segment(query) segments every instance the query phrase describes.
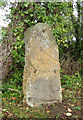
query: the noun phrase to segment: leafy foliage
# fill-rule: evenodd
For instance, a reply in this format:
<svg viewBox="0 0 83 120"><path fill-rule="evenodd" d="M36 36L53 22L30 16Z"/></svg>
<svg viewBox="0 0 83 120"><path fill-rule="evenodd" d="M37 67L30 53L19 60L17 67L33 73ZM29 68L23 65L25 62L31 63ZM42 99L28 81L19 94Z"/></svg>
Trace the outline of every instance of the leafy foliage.
<svg viewBox="0 0 83 120"><path fill-rule="evenodd" d="M23 106L22 106L23 107L16 105L20 103L22 105L22 101L23 97L22 89L23 73L25 61L24 60L25 55L24 51L25 51L24 37L24 33L26 29L40 22L49 24L51 26L53 34L56 40L59 47L60 58L62 58L65 54L69 52L69 56L76 59L73 60L76 60L80 58L80 57L79 53L78 56L76 53L80 51L82 56L82 49L80 45L82 44L81 37L82 33L81 32L77 32L77 36L75 30L79 31L81 27L82 23L83 22L79 22L81 17L81 15L79 11L81 11L81 4L77 2L79 17L78 19L75 18L73 14L73 4L69 2L70 3L62 2L41 2L43 3L37 2L23 2L22 4L20 1L16 7L11 7L11 13L8 17L11 19L11 23L9 24L9 28L5 29L3 28L2 32L3 40L8 39L10 38L12 42L12 51L11 51L13 59L13 63L10 69L14 72L9 76L9 78L6 83L3 83L3 89L2 87L3 95L2 93L3 105L3 112L2 117L5 116L7 117L7 112L4 111L10 111L11 114L8 115L9 119L12 116L16 118L16 117L25 118L29 117L30 118L37 118L54 117L54 114L51 114L51 109L49 112L49 107L46 107L45 110L36 109L30 108L30 109ZM79 112L81 109L80 102L79 98L77 101L77 97L81 98L81 86L82 86L80 74L78 73L73 74L72 76L66 75L61 71L61 81L63 92L63 101L70 102L75 105L74 108L70 107L74 110L78 110ZM59 119L59 115L65 118L65 113L62 114L62 110L61 113L56 112L55 117L56 115L56 119ZM54 110L55 111L57 111L57 106L53 104ZM19 93L10 90L12 89L21 91ZM80 117L75 114L72 116L75 118ZM76 38L76 42L74 41L73 40L73 34ZM79 44L79 48L78 50L77 44L78 42ZM8 32L10 28L11 32ZM73 112L76 113L76 111ZM78 96L77 94L78 91ZM14 108L13 110L11 109Z"/></svg>
<svg viewBox="0 0 83 120"><path fill-rule="evenodd" d="M81 88L80 84L81 86L81 77L79 73L75 73L74 75L70 76L64 75L64 73L61 73L61 82L64 89L65 87L65 90L67 85L67 89L69 88L73 89L71 88L75 88L76 89L78 85L79 87L80 88Z"/></svg>
<svg viewBox="0 0 83 120"><path fill-rule="evenodd" d="M45 2L40 3L32 2L30 3L25 2L21 3L18 3L18 6L16 8L12 7L11 8L11 21L10 26L12 26L12 33L15 37L17 40L18 38L20 43L21 34L22 36L23 34L27 28L39 22L45 22L51 26L53 31L53 35L54 35L57 42L59 46L60 53L60 57L62 57L68 50L71 55L74 55L76 49L77 49L75 44L78 44L74 42L76 41L72 41L73 37L73 36L75 33L75 31L77 24L75 20L75 18L73 14L73 7L72 3L66 3L60 2L62 3L54 2L49 2L45 3ZM80 24L79 21L78 24ZM80 28L77 29L80 30ZM78 10L79 12L79 7ZM81 12L81 7L80 10ZM79 3L78 5L80 5ZM74 22L73 20L74 18ZM75 51L74 49L75 47ZM80 16L81 18L81 15Z"/></svg>
<svg viewBox="0 0 83 120"><path fill-rule="evenodd" d="M73 41L73 35L76 34L76 31L75 31L77 24L79 24L79 26L81 26L81 23L79 18L76 20L73 14L73 4L69 2L70 3L59 2L61 3L55 2L35 2L26 2L20 3L20 1L16 7L11 6L13 7L9 8L11 9L11 13L9 16L10 20L11 18L11 23L9 24L9 28L5 29L3 27L2 33L3 39L11 39L12 43L12 51L13 63L11 67L11 71L13 68L18 74L20 70L21 75L20 76L23 76L24 65L25 63L24 59L25 53L24 54L25 49L24 40L24 33L26 30L28 28L40 22L46 23L50 25L52 29L53 34L56 40L59 47L60 58L60 62L62 62L62 60L61 58L67 53L69 53L69 55L71 58L75 58L71 61L78 59L79 59L79 55L73 53L76 53L76 49L79 49L77 48L76 47L77 41ZM81 4L79 3L77 3L78 7L78 11L80 19L81 17L81 13L80 15L79 11L81 11ZM80 40L81 38L81 34L78 33L79 35L79 45L81 44ZM79 47L80 51L82 51L81 46ZM11 29L11 33L8 32L9 29ZM79 32L80 27L79 27L77 29ZM67 58L65 58L65 62L67 60ZM18 78L17 80L19 81L19 77ZM78 21L78 23L75 23L77 22L75 21ZM68 64L67 63L67 62L64 63ZM22 81L22 80L20 81L21 83Z"/></svg>
<svg viewBox="0 0 83 120"><path fill-rule="evenodd" d="M60 59L68 50L72 57L73 54L74 56L75 49L74 51L75 46L75 42L73 40L72 42L74 32L74 28L72 20L73 10L72 3L65 3L61 2L61 3L54 2L50 2L44 3L42 1L42 4L37 2L37 3L32 2L30 3L25 2L21 3L18 3L17 7L16 8L12 7L11 10L11 22L9 26L13 27L12 28L12 36L15 40L17 42L13 43L11 43L15 46L12 51L13 55L14 61L15 64L20 63L18 64L19 68L23 63L24 66L24 59L23 61L24 51L24 42L23 44L24 33L27 28L30 27L35 24L41 22L49 24L51 26L53 34L54 35L59 47ZM71 47L70 44L70 40L71 42ZM21 47L23 48L20 48Z"/></svg>

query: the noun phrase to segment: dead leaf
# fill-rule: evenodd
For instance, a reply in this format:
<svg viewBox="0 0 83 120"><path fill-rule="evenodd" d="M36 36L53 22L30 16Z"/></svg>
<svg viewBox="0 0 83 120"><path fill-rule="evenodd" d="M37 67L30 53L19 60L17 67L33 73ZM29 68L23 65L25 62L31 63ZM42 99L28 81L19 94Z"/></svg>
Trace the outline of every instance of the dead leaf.
<svg viewBox="0 0 83 120"><path fill-rule="evenodd" d="M6 112L3 114L8 115Z"/></svg>
<svg viewBox="0 0 83 120"><path fill-rule="evenodd" d="M50 113L50 111L47 111L47 113Z"/></svg>
<svg viewBox="0 0 83 120"><path fill-rule="evenodd" d="M37 112L41 110L32 110L34 111L30 111L33 112Z"/></svg>
<svg viewBox="0 0 83 120"><path fill-rule="evenodd" d="M67 108L67 106L64 106L64 108Z"/></svg>
<svg viewBox="0 0 83 120"><path fill-rule="evenodd" d="M72 114L70 113L66 113L66 116L72 116Z"/></svg>
<svg viewBox="0 0 83 120"><path fill-rule="evenodd" d="M74 106L72 103L71 106Z"/></svg>
<svg viewBox="0 0 83 120"><path fill-rule="evenodd" d="M22 104L18 104L17 106L22 107Z"/></svg>
<svg viewBox="0 0 83 120"><path fill-rule="evenodd" d="M48 109L48 107L45 108Z"/></svg>
<svg viewBox="0 0 83 120"><path fill-rule="evenodd" d="M5 112L9 115L7 116L12 115L10 116L14 115L8 111Z"/></svg>
<svg viewBox="0 0 83 120"><path fill-rule="evenodd" d="M22 95L18 96L21 97L21 96Z"/></svg>
<svg viewBox="0 0 83 120"><path fill-rule="evenodd" d="M29 107L26 107L27 110L29 110Z"/></svg>
<svg viewBox="0 0 83 120"><path fill-rule="evenodd" d="M17 98L13 97L10 99L14 99L13 100Z"/></svg>
<svg viewBox="0 0 83 120"><path fill-rule="evenodd" d="M7 99L3 98L1 99L5 101Z"/></svg>
<svg viewBox="0 0 83 120"><path fill-rule="evenodd" d="M2 111L6 111L6 109L2 109Z"/></svg>
<svg viewBox="0 0 83 120"><path fill-rule="evenodd" d="M9 117L13 116L13 113L12 115L8 115Z"/></svg>
<svg viewBox="0 0 83 120"><path fill-rule="evenodd" d="M72 112L73 111L69 108L68 107L68 112Z"/></svg>
<svg viewBox="0 0 83 120"><path fill-rule="evenodd" d="M62 88L63 92L65 89L66 88Z"/></svg>
<svg viewBox="0 0 83 120"><path fill-rule="evenodd" d="M65 91L70 91L68 89Z"/></svg>

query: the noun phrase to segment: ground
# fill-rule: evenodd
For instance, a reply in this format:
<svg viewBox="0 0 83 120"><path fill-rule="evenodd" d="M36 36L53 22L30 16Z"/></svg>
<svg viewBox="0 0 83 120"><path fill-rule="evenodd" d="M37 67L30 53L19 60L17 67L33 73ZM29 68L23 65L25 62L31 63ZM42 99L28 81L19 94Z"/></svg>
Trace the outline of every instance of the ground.
<svg viewBox="0 0 83 120"><path fill-rule="evenodd" d="M22 93L20 93L15 91L7 90L9 89L5 88L6 84L4 84L3 92L2 97L2 120L4 119L5 120L12 118L17 119L32 119L36 118L36 120L40 118L44 119L45 117L46 119L53 118L59 120L69 120L67 119L76 120L81 120L83 119L82 112L82 85L80 77L76 73L76 75L71 76L73 77L65 76L65 75L61 77L62 82L62 93L63 99L61 103L58 103L58 102L51 105L42 105L41 107L37 107L33 108L22 102L23 97Z"/></svg>
<svg viewBox="0 0 83 120"><path fill-rule="evenodd" d="M12 118L16 119L17 118L21 118L21 117L23 118L24 116L28 118L50 118L63 119L63 120L71 118L70 119L82 120L82 114L81 110L82 104L81 105L82 100L81 98L81 94L80 94L75 97L75 95L73 98L72 94L70 94L71 91L63 89L63 99L62 103L55 103L51 105L42 105L42 107L38 108L32 108L28 106L28 105L21 102L20 100L12 98L12 100L10 103L9 100L3 99L3 115L2 119ZM67 95L69 94L70 96ZM16 104L15 102L16 100ZM69 113L71 114L68 114Z"/></svg>

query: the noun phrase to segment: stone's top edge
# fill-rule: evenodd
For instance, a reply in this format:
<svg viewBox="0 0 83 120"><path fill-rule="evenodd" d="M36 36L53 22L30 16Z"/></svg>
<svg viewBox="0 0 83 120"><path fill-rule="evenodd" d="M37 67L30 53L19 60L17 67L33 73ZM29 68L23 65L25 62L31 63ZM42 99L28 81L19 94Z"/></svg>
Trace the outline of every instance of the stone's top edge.
<svg viewBox="0 0 83 120"><path fill-rule="evenodd" d="M42 23L40 22L34 25L41 24L48 24L46 23Z"/></svg>
<svg viewBox="0 0 83 120"><path fill-rule="evenodd" d="M34 26L39 26L44 25L45 27L45 25L50 27L50 25L46 23L38 23L28 28L27 29L25 32L29 29L36 27Z"/></svg>
<svg viewBox="0 0 83 120"><path fill-rule="evenodd" d="M28 44L28 43L30 39L30 38L33 39L33 36L38 36L36 37L40 36L43 36L47 39L45 36L46 36L46 33L51 34L52 34L52 38L51 39L52 41L55 40L54 35L53 37L51 26L49 24L45 23L38 23L28 28L27 29L24 34L24 40L26 44ZM54 45L55 43L57 45L56 41L54 41ZM30 37L32 36L32 38ZM26 46L27 46L27 45L26 45Z"/></svg>
<svg viewBox="0 0 83 120"><path fill-rule="evenodd" d="M38 23L34 25L35 26L33 27L38 26L36 27L41 26L45 27L45 26L50 28L50 25L46 23Z"/></svg>
<svg viewBox="0 0 83 120"><path fill-rule="evenodd" d="M50 25L46 23L38 23L28 28L27 29L24 34L25 37L26 35L27 31L29 35L31 32L32 31L34 31L36 27L37 28L41 27L43 29L41 30L46 29L46 27L50 28L51 29Z"/></svg>
<svg viewBox="0 0 83 120"><path fill-rule="evenodd" d="M38 23L34 25L38 25L41 24L39 25L43 24L50 25L46 23L39 23L41 22Z"/></svg>

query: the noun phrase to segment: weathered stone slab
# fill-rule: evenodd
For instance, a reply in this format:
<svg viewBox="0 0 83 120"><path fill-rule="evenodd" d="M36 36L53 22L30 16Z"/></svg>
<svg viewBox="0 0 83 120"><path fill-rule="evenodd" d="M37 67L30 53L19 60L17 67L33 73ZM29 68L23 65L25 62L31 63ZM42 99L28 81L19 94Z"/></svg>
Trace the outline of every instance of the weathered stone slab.
<svg viewBox="0 0 83 120"><path fill-rule="evenodd" d="M30 105L32 106L36 105L38 106L45 103L48 104L49 104L60 101L61 103L62 99L62 92L60 80L60 73L59 56L58 47L55 40L54 36L52 34L51 28L48 24L44 23L38 23L30 28L29 27L25 33L25 38L24 36L25 42L25 63L23 79L23 85L24 101Z"/></svg>

